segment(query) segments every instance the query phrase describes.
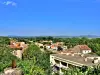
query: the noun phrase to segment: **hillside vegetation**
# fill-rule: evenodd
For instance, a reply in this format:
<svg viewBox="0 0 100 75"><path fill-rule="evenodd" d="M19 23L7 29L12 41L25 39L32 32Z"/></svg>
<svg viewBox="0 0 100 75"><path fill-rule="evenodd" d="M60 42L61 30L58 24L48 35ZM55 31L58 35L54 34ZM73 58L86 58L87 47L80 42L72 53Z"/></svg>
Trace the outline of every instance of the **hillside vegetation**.
<svg viewBox="0 0 100 75"><path fill-rule="evenodd" d="M8 47L10 41L9 38L5 37L0 37L0 72L3 72L4 69L8 67L11 67L11 64L12 60L16 60L17 64L17 67L21 68L24 72L25 75L51 75L51 70L49 61L50 59L49 60L50 53L46 52L41 52L40 48L35 45L34 46L34 42L39 42L39 41L44 40L52 40L54 42L64 42L65 45L69 47L68 48L74 47L75 45L84 44L88 45L92 50L92 52L98 55L100 55L100 38L93 39L83 38L61 38L45 37L29 38L12 38L15 39L18 41L23 41L28 44L29 44L28 48L24 51L23 58L22 60L19 59L12 55L11 53L13 50L14 49L10 49L9 46ZM91 74L95 75L99 75L100 74L100 70L99 66L92 69L89 69L89 68L85 71L77 69L76 68L70 69L67 71L65 71L65 75L93 75ZM32 41L33 41L33 42L29 42Z"/></svg>

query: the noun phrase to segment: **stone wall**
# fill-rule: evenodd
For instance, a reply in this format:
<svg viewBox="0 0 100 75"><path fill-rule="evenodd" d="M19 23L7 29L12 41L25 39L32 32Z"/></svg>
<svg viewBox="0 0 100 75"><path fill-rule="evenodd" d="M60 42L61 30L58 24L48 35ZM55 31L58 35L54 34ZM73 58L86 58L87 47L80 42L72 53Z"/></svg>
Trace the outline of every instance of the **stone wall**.
<svg viewBox="0 0 100 75"><path fill-rule="evenodd" d="M21 69L17 68L12 68L14 69L10 68L6 68L4 71L4 75L24 75Z"/></svg>

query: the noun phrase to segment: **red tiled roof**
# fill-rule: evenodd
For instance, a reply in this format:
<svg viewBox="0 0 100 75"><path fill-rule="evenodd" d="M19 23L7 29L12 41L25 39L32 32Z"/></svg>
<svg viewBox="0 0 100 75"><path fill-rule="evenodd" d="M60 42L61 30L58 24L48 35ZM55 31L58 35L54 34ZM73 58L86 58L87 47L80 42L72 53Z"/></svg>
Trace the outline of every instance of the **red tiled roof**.
<svg viewBox="0 0 100 75"><path fill-rule="evenodd" d="M16 48L20 49L22 47L18 46L10 45L10 48Z"/></svg>
<svg viewBox="0 0 100 75"><path fill-rule="evenodd" d="M53 48L58 46L54 44L55 45L51 45L52 48L53 46Z"/></svg>
<svg viewBox="0 0 100 75"><path fill-rule="evenodd" d="M79 50L91 50L91 48L90 48L86 45L79 45L77 46L81 49Z"/></svg>
<svg viewBox="0 0 100 75"><path fill-rule="evenodd" d="M27 47L26 43L25 45L24 42L14 42L15 44L10 44L10 48L16 48L21 49L22 47L25 48ZM13 42L12 42L12 43L13 43Z"/></svg>

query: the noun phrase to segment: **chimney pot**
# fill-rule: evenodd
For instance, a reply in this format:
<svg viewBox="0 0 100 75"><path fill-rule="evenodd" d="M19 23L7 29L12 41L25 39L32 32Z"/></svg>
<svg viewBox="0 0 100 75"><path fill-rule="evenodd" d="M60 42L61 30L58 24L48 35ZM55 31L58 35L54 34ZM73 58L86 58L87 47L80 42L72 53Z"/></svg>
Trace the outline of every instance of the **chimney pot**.
<svg viewBox="0 0 100 75"><path fill-rule="evenodd" d="M85 58L84 61L87 62L87 58Z"/></svg>
<svg viewBox="0 0 100 75"><path fill-rule="evenodd" d="M94 58L93 63L95 64L99 62L98 58Z"/></svg>
<svg viewBox="0 0 100 75"><path fill-rule="evenodd" d="M73 56L74 56L74 54L70 54Z"/></svg>
<svg viewBox="0 0 100 75"><path fill-rule="evenodd" d="M81 57L84 57L84 54L81 54Z"/></svg>

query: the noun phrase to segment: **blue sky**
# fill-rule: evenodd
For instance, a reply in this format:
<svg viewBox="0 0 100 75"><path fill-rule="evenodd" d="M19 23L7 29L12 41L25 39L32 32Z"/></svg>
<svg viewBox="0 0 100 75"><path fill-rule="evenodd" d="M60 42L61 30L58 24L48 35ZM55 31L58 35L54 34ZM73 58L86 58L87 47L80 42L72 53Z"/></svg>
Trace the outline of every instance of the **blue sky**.
<svg viewBox="0 0 100 75"><path fill-rule="evenodd" d="M28 36L33 36L50 35L86 35L100 35L100 0L0 0L0 35L11 35Z"/></svg>

